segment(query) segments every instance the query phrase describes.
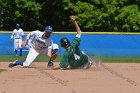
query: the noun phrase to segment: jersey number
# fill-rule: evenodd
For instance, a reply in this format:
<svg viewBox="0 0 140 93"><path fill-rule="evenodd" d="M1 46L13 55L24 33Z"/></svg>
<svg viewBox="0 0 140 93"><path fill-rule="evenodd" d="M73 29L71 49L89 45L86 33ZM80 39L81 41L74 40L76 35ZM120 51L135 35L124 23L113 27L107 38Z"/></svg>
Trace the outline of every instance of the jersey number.
<svg viewBox="0 0 140 93"><path fill-rule="evenodd" d="M79 60L80 58L80 56L76 54L74 54L75 60Z"/></svg>

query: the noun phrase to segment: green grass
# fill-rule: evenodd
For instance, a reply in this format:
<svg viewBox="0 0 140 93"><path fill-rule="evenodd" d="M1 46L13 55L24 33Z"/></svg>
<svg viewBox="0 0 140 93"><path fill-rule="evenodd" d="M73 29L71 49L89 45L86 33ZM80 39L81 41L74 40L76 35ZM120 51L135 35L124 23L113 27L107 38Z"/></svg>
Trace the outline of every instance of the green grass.
<svg viewBox="0 0 140 93"><path fill-rule="evenodd" d="M97 57L97 59L99 59L104 62L110 63L114 62L112 63L140 63L140 57L139 56L133 57L113 57L105 56L107 57L103 56L105 57ZM93 58L94 58L94 57L93 56ZM96 57L95 58L96 60Z"/></svg>
<svg viewBox="0 0 140 93"><path fill-rule="evenodd" d="M0 62L12 62L16 60L26 60L26 56L20 56L22 57L18 56L0 56ZM38 56L35 60L35 62L48 62L49 61L49 57L47 56ZM57 62L61 60L61 57L57 57L55 60L55 62Z"/></svg>
<svg viewBox="0 0 140 93"><path fill-rule="evenodd" d="M116 57L102 56L93 56L95 57L90 57L96 60L101 60L103 62L112 63L110 62L117 63L115 62L119 63L117 62L126 63L140 63L140 57L139 56L135 57ZM26 56L19 57L13 56L0 56L0 62L12 62L16 60L25 60L26 58ZM35 60L35 62L48 62L49 61L49 57L47 56L38 56ZM58 56L54 61L56 62L60 62L61 58L61 57Z"/></svg>

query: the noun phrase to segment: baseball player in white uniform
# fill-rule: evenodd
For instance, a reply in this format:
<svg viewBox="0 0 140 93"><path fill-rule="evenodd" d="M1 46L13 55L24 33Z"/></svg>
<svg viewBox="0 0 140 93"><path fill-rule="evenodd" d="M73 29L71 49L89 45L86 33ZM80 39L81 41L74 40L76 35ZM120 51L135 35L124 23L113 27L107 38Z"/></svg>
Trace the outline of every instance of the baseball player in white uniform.
<svg viewBox="0 0 140 93"><path fill-rule="evenodd" d="M33 31L31 33L30 32L26 38L26 39L22 44L22 46L23 48L31 37L32 39L30 42L30 47L29 52L25 61L21 61L17 60L16 61L9 64L9 67L13 67L19 65L26 67L30 66L37 56L41 54L46 55L47 55L52 59L50 60L54 60L56 58L57 54L58 53L52 53L53 47L53 42L51 38L50 37L52 33L52 27L50 26L46 26L44 32L40 32L39 30ZM52 67L53 63L52 65L49 65L49 63L48 61L48 66L50 66ZM58 47L56 47L54 50L56 49L57 51L58 49Z"/></svg>
<svg viewBox="0 0 140 93"><path fill-rule="evenodd" d="M23 30L21 29L19 24L16 24L16 27L13 31L12 35L11 36L11 41L14 37L14 50L17 57L18 55L18 53L17 52L19 47L20 51L20 56L22 56L22 47L21 46L24 34Z"/></svg>

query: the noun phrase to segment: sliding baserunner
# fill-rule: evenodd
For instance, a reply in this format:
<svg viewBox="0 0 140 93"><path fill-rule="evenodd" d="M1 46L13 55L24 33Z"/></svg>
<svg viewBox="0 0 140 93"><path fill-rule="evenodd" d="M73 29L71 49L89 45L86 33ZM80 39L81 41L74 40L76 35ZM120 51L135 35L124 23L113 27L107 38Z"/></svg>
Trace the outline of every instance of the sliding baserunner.
<svg viewBox="0 0 140 93"><path fill-rule="evenodd" d="M58 67L53 68L55 69L61 69L63 70L68 69L83 68L89 68L91 66L92 62L93 61L90 61L88 56L83 52L79 49L79 46L81 41L80 36L81 38L81 30L76 20L76 17L75 16L71 16L71 19L73 23L75 26L77 33L76 37L74 39L70 45L70 43L69 39L65 37L61 38L60 43L62 47L66 49L66 50L60 63L60 66Z"/></svg>

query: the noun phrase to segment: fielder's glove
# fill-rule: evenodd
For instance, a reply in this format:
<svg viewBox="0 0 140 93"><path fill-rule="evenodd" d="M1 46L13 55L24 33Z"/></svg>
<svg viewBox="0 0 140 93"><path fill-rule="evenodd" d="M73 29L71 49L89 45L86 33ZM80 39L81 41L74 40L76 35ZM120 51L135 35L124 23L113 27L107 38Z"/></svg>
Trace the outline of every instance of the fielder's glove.
<svg viewBox="0 0 140 93"><path fill-rule="evenodd" d="M53 60L57 57L57 53L52 53L51 57Z"/></svg>

